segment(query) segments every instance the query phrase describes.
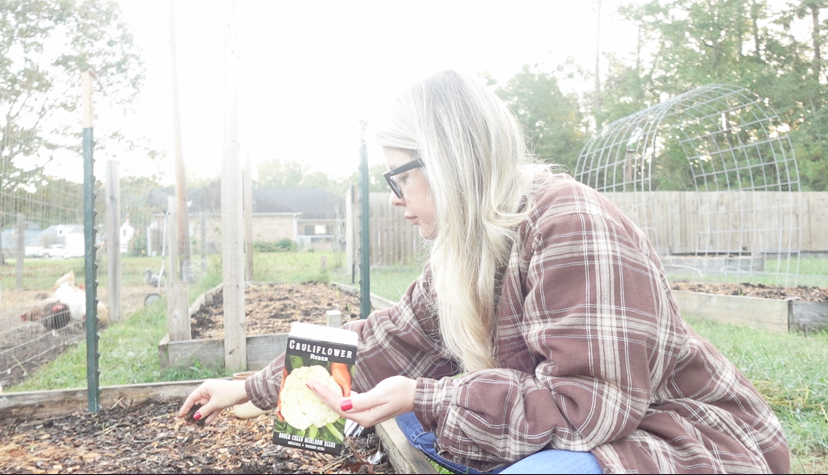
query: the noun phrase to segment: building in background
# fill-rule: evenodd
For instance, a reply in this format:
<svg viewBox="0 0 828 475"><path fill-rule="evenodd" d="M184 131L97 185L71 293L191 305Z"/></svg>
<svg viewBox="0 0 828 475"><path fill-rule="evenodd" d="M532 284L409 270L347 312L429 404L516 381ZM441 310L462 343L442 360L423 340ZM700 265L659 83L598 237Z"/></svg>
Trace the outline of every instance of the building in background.
<svg viewBox="0 0 828 475"><path fill-rule="evenodd" d="M255 188L253 192L253 222L252 226L254 246L273 244L286 239L293 241L299 249L329 250L341 246L344 236L344 199L320 188ZM188 190L188 213L190 224L189 232L194 250L200 249L202 237L202 220L205 228L207 253L218 253L221 248L221 205L220 180L203 188ZM164 215L169 197L174 196L174 188L154 189L149 195L148 205L160 211L147 230L147 255L161 256L162 251L161 244L165 230Z"/></svg>
<svg viewBox="0 0 828 475"><path fill-rule="evenodd" d="M129 217L127 217L124 223L120 228L119 232L120 232L119 240L120 248L120 253L123 254L128 252L130 242L135 234L135 229L131 226L129 221Z"/></svg>

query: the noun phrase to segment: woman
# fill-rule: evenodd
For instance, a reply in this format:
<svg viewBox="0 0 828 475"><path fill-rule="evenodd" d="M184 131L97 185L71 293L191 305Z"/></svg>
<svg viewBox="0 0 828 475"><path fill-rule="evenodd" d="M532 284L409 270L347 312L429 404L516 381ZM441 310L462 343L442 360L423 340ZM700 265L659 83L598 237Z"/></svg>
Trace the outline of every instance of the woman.
<svg viewBox="0 0 828 475"><path fill-rule="evenodd" d="M395 417L411 442L435 460L455 470L501 471L505 473L730 472L788 472L789 452L777 418L744 376L711 345L697 336L682 320L658 259L644 234L604 197L565 175L554 175L530 161L518 123L499 99L473 80L448 71L417 84L397 100L375 137L384 150L393 202L430 243L430 261L397 305L350 326L361 335L353 394L341 398L320 385L308 384L331 408L366 427ZM199 415L211 423L220 409L248 399L265 410L276 406L283 368L283 356L242 384L208 381L186 399L182 415L196 402L204 403Z"/></svg>

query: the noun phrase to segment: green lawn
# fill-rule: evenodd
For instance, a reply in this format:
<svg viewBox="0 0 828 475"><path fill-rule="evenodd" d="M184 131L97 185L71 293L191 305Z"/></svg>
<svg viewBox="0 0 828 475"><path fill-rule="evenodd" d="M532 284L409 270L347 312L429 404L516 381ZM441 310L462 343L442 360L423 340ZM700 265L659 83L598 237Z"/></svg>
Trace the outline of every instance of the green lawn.
<svg viewBox="0 0 828 475"><path fill-rule="evenodd" d="M197 379L229 375L223 371L197 366L184 370L161 370L159 361L157 346L168 330L166 315L166 299L162 299L153 305L143 308L122 321L114 322L101 330L99 343L101 382L102 386L162 381ZM254 280L280 282L328 281L328 272L320 269L320 258L325 255L330 267L336 257L333 253L317 252L275 252L271 253L257 253L254 268ZM38 369L24 383L3 389L8 392L86 387L86 346L85 341L71 347L50 363ZM34 260L26 262L27 270L38 276L27 288L50 288L57 277L69 270L74 270L79 280L82 275L82 259L77 259L80 269L61 267L48 260ZM206 274L199 282L190 285L189 294L190 302L222 281L221 270ZM124 267L140 271L143 279L143 271L154 263L156 273L160 262L160 258L138 258L125 258ZM63 264L73 265L73 259L57 261ZM219 269L220 264L214 258L213 267ZM139 285L143 281L136 281L133 285ZM9 277L13 283L14 273Z"/></svg>
<svg viewBox="0 0 828 475"><path fill-rule="evenodd" d="M84 284L84 258L56 259L28 258L24 259L23 280L23 288L28 289L48 289L53 287L57 278L70 271L74 271L77 284ZM160 270L161 262L161 257L140 257L122 256L121 262L123 285L128 286L142 285L146 270L150 269L157 274ZM6 259L6 266L0 266L0 288L7 289L15 289L17 284L16 263L15 259ZM108 281L106 259L99 252L98 259L97 279L100 286L106 286Z"/></svg>

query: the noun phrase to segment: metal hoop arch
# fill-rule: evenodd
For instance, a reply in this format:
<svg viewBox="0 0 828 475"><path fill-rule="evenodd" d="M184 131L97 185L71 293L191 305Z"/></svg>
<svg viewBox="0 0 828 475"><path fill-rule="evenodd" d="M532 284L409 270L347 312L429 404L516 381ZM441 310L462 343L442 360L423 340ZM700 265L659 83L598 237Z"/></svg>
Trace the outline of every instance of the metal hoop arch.
<svg viewBox="0 0 828 475"><path fill-rule="evenodd" d="M668 269L712 276L714 280L737 281L756 275L769 276L763 280L782 285L796 284L801 244L800 182L793 146L785 125L766 100L739 86L724 84L710 84L687 92L608 124L585 144L576 167L575 178L612 198L647 234ZM696 236L689 245L677 246L673 230L676 218L693 222L685 227L696 229ZM688 197L682 195L666 196L667 191L693 191L698 196L694 216L676 216L671 210L675 204L679 214L688 207L676 202ZM668 200L671 212L664 213L664 200ZM668 256L694 256L683 261ZM720 269L707 268L714 260ZM719 257L706 263L703 258Z"/></svg>

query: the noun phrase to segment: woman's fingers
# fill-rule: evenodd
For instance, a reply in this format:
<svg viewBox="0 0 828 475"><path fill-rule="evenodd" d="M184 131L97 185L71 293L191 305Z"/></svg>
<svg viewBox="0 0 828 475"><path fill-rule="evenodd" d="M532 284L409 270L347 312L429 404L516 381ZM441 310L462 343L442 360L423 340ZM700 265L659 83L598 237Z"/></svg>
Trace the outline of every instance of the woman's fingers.
<svg viewBox="0 0 828 475"><path fill-rule="evenodd" d="M203 383L192 392L189 395L182 406L179 412L179 417L186 417L190 410L195 404L199 404L203 405L206 404L207 400L204 395L202 390L204 387L205 383Z"/></svg>
<svg viewBox="0 0 828 475"><path fill-rule="evenodd" d="M217 380L207 380L189 395L182 406L179 412L179 417L186 417L196 403L201 405L194 417L197 420L203 420L208 424L212 422L220 413L222 409L244 401L247 399L243 381L236 382Z"/></svg>
<svg viewBox="0 0 828 475"><path fill-rule="evenodd" d="M344 397L332 391L323 384L317 384L317 382L311 380L306 383L309 389L310 389L324 402L335 411L339 412L339 407Z"/></svg>
<svg viewBox="0 0 828 475"><path fill-rule="evenodd" d="M398 415L412 410L416 381L400 376L396 376L383 381L372 390L362 394L352 392L350 397L346 398L335 393L323 385L312 381L308 383L308 387L313 391L333 410L339 414L360 424L365 427L369 427Z"/></svg>

